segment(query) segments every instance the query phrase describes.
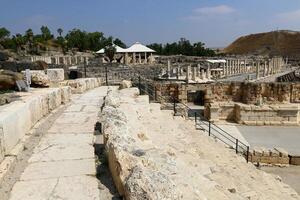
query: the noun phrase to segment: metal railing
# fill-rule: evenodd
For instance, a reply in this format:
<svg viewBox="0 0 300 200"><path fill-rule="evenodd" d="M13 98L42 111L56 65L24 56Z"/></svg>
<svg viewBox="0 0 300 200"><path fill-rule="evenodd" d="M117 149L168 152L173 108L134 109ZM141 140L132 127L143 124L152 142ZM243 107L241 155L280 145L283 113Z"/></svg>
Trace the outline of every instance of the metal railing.
<svg viewBox="0 0 300 200"><path fill-rule="evenodd" d="M139 75L137 85L136 85L139 89L141 95L146 94L157 102L158 96L159 98L167 108L174 110L174 115L185 115L190 120L194 120L196 129L201 130L208 133L208 136L213 137L224 143L226 145L235 150L236 154L241 154L245 156L247 163L249 160L249 146L244 143L237 138L233 136L217 125L210 121L204 118L203 116L192 109L187 105L181 102L174 96L169 96L168 99L165 97L157 94L156 89L152 90L151 87L144 88L142 83L143 79ZM189 113L193 113L193 116L189 116ZM183 111L185 113L179 113ZM148 82L150 80L145 80Z"/></svg>
<svg viewBox="0 0 300 200"><path fill-rule="evenodd" d="M187 116L187 119L194 120L196 129L201 130L209 134L207 136L213 137L220 141L231 148L235 150L236 154L241 154L245 156L247 163L249 160L249 146L227 132L217 125L210 121L200 114L196 112L187 105L183 103L178 99L174 96L168 95L167 97L158 94L152 79L148 79L141 76L139 72L132 68L130 73L133 84L134 87L138 87L141 95L146 94L149 96L150 100L158 102L162 104L164 109L169 109L174 111L174 115L180 115ZM107 76L116 76L115 71L113 75L106 70L105 71L105 77L106 77L105 81L106 85L110 84ZM193 116L188 115L192 113ZM117 77L123 77L118 75Z"/></svg>

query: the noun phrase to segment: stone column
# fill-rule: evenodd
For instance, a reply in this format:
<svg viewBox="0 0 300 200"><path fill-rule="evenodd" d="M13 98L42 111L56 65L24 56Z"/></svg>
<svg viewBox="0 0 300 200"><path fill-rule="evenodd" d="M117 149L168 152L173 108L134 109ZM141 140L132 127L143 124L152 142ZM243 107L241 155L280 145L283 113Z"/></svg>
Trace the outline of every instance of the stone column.
<svg viewBox="0 0 300 200"><path fill-rule="evenodd" d="M170 78L171 74L171 67L170 60L168 60L167 65L167 78Z"/></svg>
<svg viewBox="0 0 300 200"><path fill-rule="evenodd" d="M186 82L189 83L190 79L190 70L191 66L189 64L186 69Z"/></svg>
<svg viewBox="0 0 300 200"><path fill-rule="evenodd" d="M139 55L139 64L143 63L142 62L141 57L141 53L137 54Z"/></svg>
<svg viewBox="0 0 300 200"><path fill-rule="evenodd" d="M267 62L265 61L264 60L263 73L263 77L267 76L266 75Z"/></svg>
<svg viewBox="0 0 300 200"><path fill-rule="evenodd" d="M176 79L179 80L180 68L178 66L176 69Z"/></svg>
<svg viewBox="0 0 300 200"><path fill-rule="evenodd" d="M233 74L235 75L237 73L236 66L236 60L233 60Z"/></svg>
<svg viewBox="0 0 300 200"><path fill-rule="evenodd" d="M204 69L201 69L200 76L201 79L204 80L205 80L205 74Z"/></svg>
<svg viewBox="0 0 300 200"><path fill-rule="evenodd" d="M149 57L150 63L151 65L153 62L153 53L150 53L150 59Z"/></svg>
<svg viewBox="0 0 300 200"><path fill-rule="evenodd" d="M210 64L208 64L208 67L206 73L207 79L210 80L211 79L211 75Z"/></svg>
<svg viewBox="0 0 300 200"><path fill-rule="evenodd" d="M136 53L135 52L132 54L133 58L133 64L136 64Z"/></svg>
<svg viewBox="0 0 300 200"><path fill-rule="evenodd" d="M197 68L195 67L193 67L192 70L192 80L195 81L196 81L196 72Z"/></svg>
<svg viewBox="0 0 300 200"><path fill-rule="evenodd" d="M144 64L147 64L148 63L147 58L147 52L143 53L145 54L144 57L145 55Z"/></svg>
<svg viewBox="0 0 300 200"><path fill-rule="evenodd" d="M124 56L124 64L127 65L128 65L128 53L126 52Z"/></svg>
<svg viewBox="0 0 300 200"><path fill-rule="evenodd" d="M247 73L248 71L247 64L247 60L245 58L244 63L244 72Z"/></svg>
<svg viewBox="0 0 300 200"><path fill-rule="evenodd" d="M256 79L259 79L260 77L260 71L259 73L260 69L259 62L258 60L256 63Z"/></svg>

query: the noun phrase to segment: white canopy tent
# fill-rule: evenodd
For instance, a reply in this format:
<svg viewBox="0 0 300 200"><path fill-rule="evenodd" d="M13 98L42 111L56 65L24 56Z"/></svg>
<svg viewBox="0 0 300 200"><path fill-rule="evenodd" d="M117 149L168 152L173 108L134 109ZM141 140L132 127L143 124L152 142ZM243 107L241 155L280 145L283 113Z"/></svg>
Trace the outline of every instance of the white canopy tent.
<svg viewBox="0 0 300 200"><path fill-rule="evenodd" d="M126 49L122 48L117 45L113 45L116 49L116 54L117 52L118 56L121 56L120 62L126 64L141 64L152 63L154 59L153 54L155 51L142 44L138 42L137 42L134 44ZM105 52L105 48L102 49L96 52L98 54L104 54Z"/></svg>
<svg viewBox="0 0 300 200"><path fill-rule="evenodd" d="M116 49L116 52L119 53L125 53L126 51L127 50L123 48L118 46L118 45L113 44L113 45ZM98 54L104 54L105 52L105 48L102 49L96 52Z"/></svg>

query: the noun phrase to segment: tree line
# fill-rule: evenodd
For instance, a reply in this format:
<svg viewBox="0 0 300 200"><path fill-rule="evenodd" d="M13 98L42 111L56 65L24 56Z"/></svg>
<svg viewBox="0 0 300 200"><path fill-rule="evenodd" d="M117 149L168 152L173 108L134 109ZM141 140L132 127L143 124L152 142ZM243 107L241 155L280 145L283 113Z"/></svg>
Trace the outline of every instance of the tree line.
<svg viewBox="0 0 300 200"><path fill-rule="evenodd" d="M71 30L65 35L63 37L63 29L57 29L57 37L55 37L47 26L41 26L39 34L34 34L33 30L31 29L26 30L24 34L18 33L14 35L11 35L10 31L5 28L4 27L0 28L0 44L3 48L15 50L18 53L22 48L26 47L28 53L37 54L39 50L47 50L47 46L59 47L65 52L69 50L76 49L79 51L97 51L112 43L116 44L121 47L126 48L126 44L117 38L111 37L113 36L105 37L104 33L96 31L97 32L89 32L75 28Z"/></svg>
<svg viewBox="0 0 300 200"><path fill-rule="evenodd" d="M148 45L148 47L156 51L157 54L162 55L177 55L196 56L215 56L215 52L211 49L207 48L205 48L205 44L201 42L192 43L188 40L184 38L182 38L177 42L169 43L165 44L161 44L155 43Z"/></svg>
<svg viewBox="0 0 300 200"><path fill-rule="evenodd" d="M40 50L46 50L50 46L60 48L64 52L75 49L79 51L97 51L113 43L123 48L127 48L124 42L118 38L114 38L111 36L105 37L104 32L89 32L75 28L67 32L68 33L63 36L64 30L60 28L56 29L57 34L56 38L51 31L47 26L41 26L39 34L34 34L33 30L31 29L26 30L24 34L16 33L18 34L11 35L10 31L4 27L0 28L0 44L3 48L7 49L11 49L17 52L26 49L27 53L34 54L39 54ZM161 55L175 55L198 56L214 56L215 52L209 48L205 48L204 43L200 42L192 43L188 40L182 37L178 42L163 44L154 43L147 46L156 51L156 54Z"/></svg>

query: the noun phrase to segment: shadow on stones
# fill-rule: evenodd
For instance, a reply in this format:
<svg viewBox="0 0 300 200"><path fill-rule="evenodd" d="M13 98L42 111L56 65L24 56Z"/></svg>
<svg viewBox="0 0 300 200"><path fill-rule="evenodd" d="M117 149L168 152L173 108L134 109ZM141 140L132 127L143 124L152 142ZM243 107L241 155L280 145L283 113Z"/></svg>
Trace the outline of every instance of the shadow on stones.
<svg viewBox="0 0 300 200"><path fill-rule="evenodd" d="M97 167L97 172L96 176L100 183L108 189L112 197L112 200L121 200L122 198L118 193L113 181L111 174L109 170L108 164L108 160L106 155L105 152L104 144L94 144L95 154L98 158ZM100 185L100 189L102 189Z"/></svg>

